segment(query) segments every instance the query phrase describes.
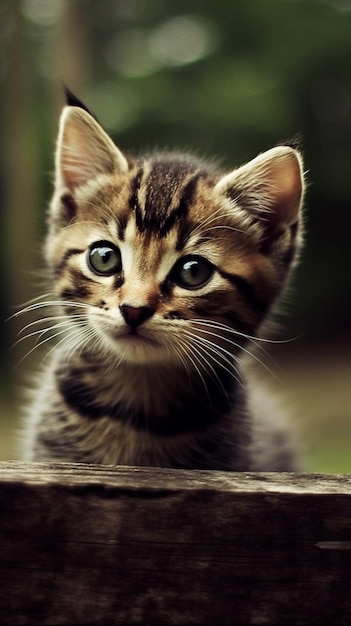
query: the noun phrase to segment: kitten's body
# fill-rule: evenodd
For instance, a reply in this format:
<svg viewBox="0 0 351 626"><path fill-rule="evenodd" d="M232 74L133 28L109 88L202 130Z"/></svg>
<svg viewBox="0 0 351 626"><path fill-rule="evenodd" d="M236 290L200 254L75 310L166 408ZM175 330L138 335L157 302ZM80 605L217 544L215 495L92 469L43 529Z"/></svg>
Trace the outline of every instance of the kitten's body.
<svg viewBox="0 0 351 626"><path fill-rule="evenodd" d="M91 116L78 107L67 106L62 117L56 162L56 191L51 205L46 257L52 272L53 298L60 308L54 329L67 335L57 346L39 384L28 421L27 458L32 459L233 470L296 470L295 456L281 416L274 416L242 365L242 356L247 354L249 340L259 329L284 285L299 243L298 220L303 191L300 156L290 147L275 148L226 176L187 156L157 154L137 159L125 158Z"/></svg>

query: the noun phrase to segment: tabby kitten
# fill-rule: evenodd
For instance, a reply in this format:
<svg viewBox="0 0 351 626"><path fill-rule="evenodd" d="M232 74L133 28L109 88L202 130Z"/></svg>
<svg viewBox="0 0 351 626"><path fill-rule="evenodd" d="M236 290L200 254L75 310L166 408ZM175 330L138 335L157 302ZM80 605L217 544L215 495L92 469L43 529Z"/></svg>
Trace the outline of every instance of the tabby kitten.
<svg viewBox="0 0 351 626"><path fill-rule="evenodd" d="M51 326L59 339L40 378L28 419L26 456L28 460L50 460L247 471L296 470L295 452L284 429L283 415L274 415L270 399L265 399L243 364L252 338L256 336L285 283L300 245L299 217L304 188L301 155L289 146L274 147L230 173L222 173L198 159L176 153L155 153L136 158L123 154L81 102L69 100L61 116L57 147L55 192L50 206L46 256L51 275L53 299L31 307L54 307Z"/></svg>

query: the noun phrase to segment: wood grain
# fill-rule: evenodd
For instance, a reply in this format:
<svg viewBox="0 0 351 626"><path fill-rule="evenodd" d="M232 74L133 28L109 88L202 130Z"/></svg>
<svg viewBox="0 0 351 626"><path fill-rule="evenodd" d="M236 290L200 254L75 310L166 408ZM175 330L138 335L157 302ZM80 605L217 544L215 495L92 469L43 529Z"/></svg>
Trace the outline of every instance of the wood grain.
<svg viewBox="0 0 351 626"><path fill-rule="evenodd" d="M351 622L351 477L347 475L264 474L174 470L154 468L43 463L28 464L15 462L0 462L0 624L175 624L347 624Z"/></svg>

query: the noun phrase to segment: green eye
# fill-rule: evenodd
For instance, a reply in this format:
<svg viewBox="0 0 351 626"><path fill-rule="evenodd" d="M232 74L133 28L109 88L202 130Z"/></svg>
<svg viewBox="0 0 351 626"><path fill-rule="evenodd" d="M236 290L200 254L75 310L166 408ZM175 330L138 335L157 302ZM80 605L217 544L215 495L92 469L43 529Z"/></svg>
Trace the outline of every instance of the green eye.
<svg viewBox="0 0 351 626"><path fill-rule="evenodd" d="M214 267L210 262L201 256L190 255L179 260L174 267L171 273L171 279L177 284L187 289L196 289L201 287L207 283L213 275Z"/></svg>
<svg viewBox="0 0 351 626"><path fill-rule="evenodd" d="M92 245L88 253L88 266L96 275L111 275L119 273L122 271L122 264L121 255L119 249L111 243L102 241L103 242L98 242Z"/></svg>

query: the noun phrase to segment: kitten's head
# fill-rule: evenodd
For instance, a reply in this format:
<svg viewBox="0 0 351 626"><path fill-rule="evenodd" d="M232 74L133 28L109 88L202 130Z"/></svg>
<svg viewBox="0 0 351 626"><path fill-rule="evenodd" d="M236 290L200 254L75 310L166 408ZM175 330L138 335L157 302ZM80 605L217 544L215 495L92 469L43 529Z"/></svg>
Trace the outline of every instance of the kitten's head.
<svg viewBox="0 0 351 626"><path fill-rule="evenodd" d="M299 220L303 194L302 161L298 151L286 146L273 148L229 173L221 173L201 161L179 154L157 153L134 159L123 154L89 112L78 106L65 106L61 118L56 157L56 184L50 212L46 254L52 272L55 295L77 330L79 342L99 351L107 350L132 363L173 361L199 370L219 366L227 368L232 354L236 353L245 335L254 335L282 289L300 243Z"/></svg>

